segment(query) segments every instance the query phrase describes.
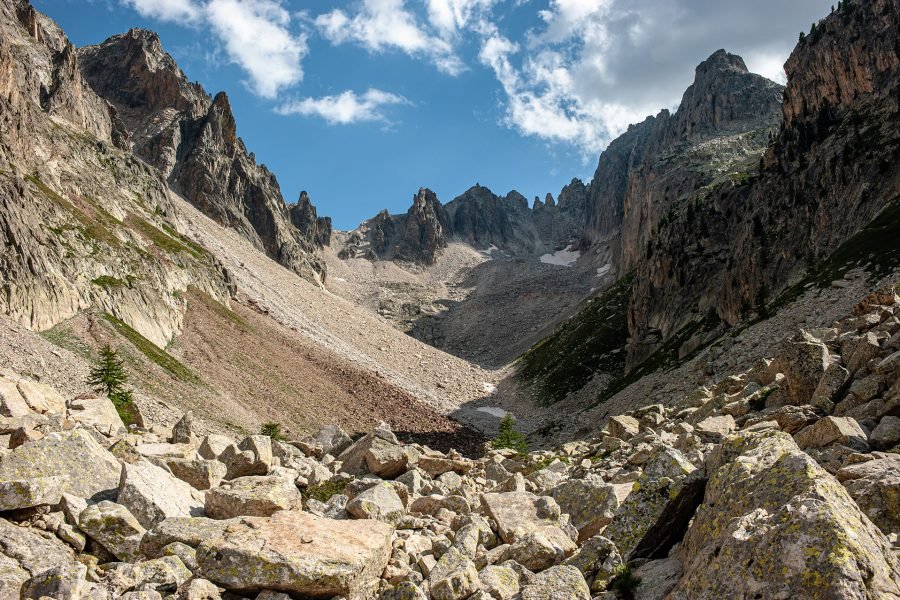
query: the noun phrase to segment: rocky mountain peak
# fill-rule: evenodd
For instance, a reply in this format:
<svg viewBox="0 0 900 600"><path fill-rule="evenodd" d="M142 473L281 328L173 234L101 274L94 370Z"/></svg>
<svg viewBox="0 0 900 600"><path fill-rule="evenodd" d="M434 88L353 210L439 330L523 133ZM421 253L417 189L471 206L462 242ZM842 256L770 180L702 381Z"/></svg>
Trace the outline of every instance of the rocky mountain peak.
<svg viewBox="0 0 900 600"><path fill-rule="evenodd" d="M227 154L233 155L237 144L237 139L236 124L230 104L226 93L223 90L216 95L208 112L208 117L207 121L217 141L223 145Z"/></svg>

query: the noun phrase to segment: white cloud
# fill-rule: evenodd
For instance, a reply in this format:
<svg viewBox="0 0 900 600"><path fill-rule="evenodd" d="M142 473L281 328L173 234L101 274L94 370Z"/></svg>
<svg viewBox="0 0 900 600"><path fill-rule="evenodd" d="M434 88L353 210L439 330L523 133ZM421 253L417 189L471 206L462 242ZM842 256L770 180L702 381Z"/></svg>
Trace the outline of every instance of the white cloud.
<svg viewBox="0 0 900 600"><path fill-rule="evenodd" d="M144 17L161 20L179 22L177 21L194 22L202 16L202 7L192 0L124 0L125 4L133 8Z"/></svg>
<svg viewBox="0 0 900 600"><path fill-rule="evenodd" d="M302 61L308 51L306 36L291 31L291 15L278 0L209 0L202 2L195 0L122 0L123 3L135 9L143 16L160 20L191 25L206 24L214 32L230 61L240 66L249 76L248 86L258 95L268 98L276 97L281 90L299 83L303 77Z"/></svg>
<svg viewBox="0 0 900 600"><path fill-rule="evenodd" d="M444 40L456 36L465 28L486 17L489 11L497 0L427 0L426 5L428 21Z"/></svg>
<svg viewBox="0 0 900 600"><path fill-rule="evenodd" d="M402 96L383 91L378 89L371 88L359 96L354 91L345 91L337 95L326 96L319 98L306 98L286 103L275 111L283 115L299 114L305 116L317 116L323 118L330 124L350 124L359 122L388 121L381 108L390 105L410 104L408 100Z"/></svg>
<svg viewBox="0 0 900 600"><path fill-rule="evenodd" d="M280 4L272 0L211 0L205 10L211 25L221 40L231 61L242 67L250 76L250 86L258 94L267 98L276 97L281 89L292 86L302 80L303 74L301 62L308 50L305 36L293 35L289 29L291 16Z"/></svg>
<svg viewBox="0 0 900 600"><path fill-rule="evenodd" d="M431 34L427 27L420 23L414 14L405 7L405 0L363 0L355 14L349 15L340 8L318 16L312 21L322 35L334 44L355 43L375 53L396 49L412 56L423 56L428 58L442 71L455 76L464 70L464 65L453 53L452 45L443 38Z"/></svg>

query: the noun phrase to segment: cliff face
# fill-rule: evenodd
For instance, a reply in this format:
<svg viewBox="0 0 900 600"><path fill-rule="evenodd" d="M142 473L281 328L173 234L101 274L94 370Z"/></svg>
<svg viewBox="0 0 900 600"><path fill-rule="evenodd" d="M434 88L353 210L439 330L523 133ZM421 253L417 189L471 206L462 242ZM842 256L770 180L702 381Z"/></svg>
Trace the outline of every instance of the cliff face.
<svg viewBox="0 0 900 600"><path fill-rule="evenodd" d="M628 363L637 364L689 322L712 312L729 326L768 303L806 271L821 263L842 242L861 229L900 195L900 113L898 109L900 1L878 0L870 2L849 2L815 26L815 33L799 43L786 64L788 77L780 131L761 162L762 166L737 182L716 184L708 193L694 194L687 205L673 212L652 241L637 269L629 316L632 338ZM869 259L859 255L862 265Z"/></svg>
<svg viewBox="0 0 900 600"><path fill-rule="evenodd" d="M36 330L47 329L89 307L109 313L161 347L166 345L181 329L185 304L181 294L191 285L221 300L228 301L229 278L213 257L178 233L179 224L160 173L126 151L126 133L117 109L96 95L80 74L77 54L60 29L23 0L0 3L0 165L0 273L0 311Z"/></svg>
<svg viewBox="0 0 900 600"><path fill-rule="evenodd" d="M289 213L292 224L297 228L305 239L312 240L320 247L330 245L332 232L332 222L330 217L318 217L316 207L312 204L306 191L302 191L297 203L289 206Z"/></svg>
<svg viewBox="0 0 900 600"><path fill-rule="evenodd" d="M136 154L162 171L172 186L189 201L219 223L234 228L275 260L313 281L320 281L325 275L324 262L317 255L317 232L295 228L275 177L249 153L236 132L236 125L227 96L222 92L211 99L199 84L189 82L170 55L165 53L156 34L145 30L135 29L110 38L99 45L78 49L82 73L97 93L109 101L121 114L133 142Z"/></svg>

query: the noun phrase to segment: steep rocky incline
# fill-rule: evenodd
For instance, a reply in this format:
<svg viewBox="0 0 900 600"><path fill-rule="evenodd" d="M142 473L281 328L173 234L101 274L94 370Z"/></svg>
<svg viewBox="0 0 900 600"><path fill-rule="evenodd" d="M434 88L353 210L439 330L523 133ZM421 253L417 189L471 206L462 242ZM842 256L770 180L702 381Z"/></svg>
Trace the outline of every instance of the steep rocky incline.
<svg viewBox="0 0 900 600"><path fill-rule="evenodd" d="M0 235L0 310L32 329L44 330L91 306L114 316L159 346L164 346L181 330L185 303L179 294L192 285L223 301L230 294L228 277L221 265L204 249L184 238L178 230L181 226L159 173L125 150L125 130L115 108L95 95L79 73L75 50L58 27L24 1L0 3Z"/></svg>
<svg viewBox="0 0 900 600"><path fill-rule="evenodd" d="M325 223L311 227L305 222L310 205L288 210L275 176L257 162L237 136L235 120L226 94L221 92L211 99L199 84L189 82L170 55L164 52L157 34L143 29L133 29L126 33L114 36L98 45L77 50L79 64L84 77L95 91L118 109L133 140L135 154L161 170L174 189L219 223L234 228L277 261L313 281L321 281L325 275L324 263L317 255L317 247L327 240Z"/></svg>

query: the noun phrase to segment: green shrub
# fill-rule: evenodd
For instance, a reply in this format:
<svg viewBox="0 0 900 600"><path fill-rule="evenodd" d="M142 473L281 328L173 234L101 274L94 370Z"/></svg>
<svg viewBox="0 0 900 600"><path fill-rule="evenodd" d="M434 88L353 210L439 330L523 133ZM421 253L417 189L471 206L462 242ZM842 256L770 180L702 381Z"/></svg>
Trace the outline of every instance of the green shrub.
<svg viewBox="0 0 900 600"><path fill-rule="evenodd" d="M511 413L508 413L500 420L498 436L491 442L491 446L496 449L505 448L514 450L520 453L524 453L528 451L528 445L525 436L520 432L515 429L515 419Z"/></svg>
<svg viewBox="0 0 900 600"><path fill-rule="evenodd" d="M262 424L259 434L270 437L274 441L284 441L285 438L282 432L282 425L277 422L267 422Z"/></svg>
<svg viewBox="0 0 900 600"><path fill-rule="evenodd" d="M635 592L641 584L641 579L634 574L628 566L623 564L617 567L614 578L609 585L608 589L614 591L621 598L625 600L633 600L635 597Z"/></svg>
<svg viewBox="0 0 900 600"><path fill-rule="evenodd" d="M96 363L90 370L87 382L95 391L106 395L113 404L125 425L134 424L137 412L133 402L133 392L126 387L128 378L123 365L123 361L118 357L118 353L107 344L100 351L100 355Z"/></svg>
<svg viewBox="0 0 900 600"><path fill-rule="evenodd" d="M313 486L309 486L305 491L304 495L307 500L312 499L322 502L327 502L333 496L337 494L342 494L349 480L337 478Z"/></svg>

